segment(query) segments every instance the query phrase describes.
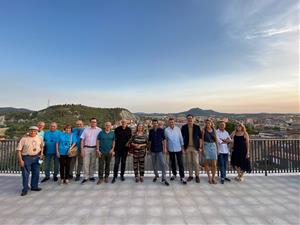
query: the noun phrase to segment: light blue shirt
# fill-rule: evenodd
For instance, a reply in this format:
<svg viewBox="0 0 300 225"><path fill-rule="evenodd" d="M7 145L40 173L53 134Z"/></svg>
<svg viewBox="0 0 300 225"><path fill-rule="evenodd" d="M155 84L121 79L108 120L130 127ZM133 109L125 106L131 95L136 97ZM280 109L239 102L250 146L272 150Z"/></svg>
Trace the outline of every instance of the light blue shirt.
<svg viewBox="0 0 300 225"><path fill-rule="evenodd" d="M169 152L180 152L182 149L184 144L182 135L181 131L179 127L176 126L172 129L171 127L167 127L165 130L165 136L167 143L167 147Z"/></svg>
<svg viewBox="0 0 300 225"><path fill-rule="evenodd" d="M77 145L78 151L80 151L81 145L81 141L80 137L82 134L84 130L84 128L79 128L81 129L75 128L72 130L72 132L76 137L77 141Z"/></svg>
<svg viewBox="0 0 300 225"><path fill-rule="evenodd" d="M38 134L40 137L44 138L45 131L44 133L43 129L42 131L39 131Z"/></svg>
<svg viewBox="0 0 300 225"><path fill-rule="evenodd" d="M58 148L60 155L66 155L68 154L68 150L69 150L72 144L76 143L77 140L74 134L71 133L67 134L65 132L61 132L58 142L59 144L59 150Z"/></svg>
<svg viewBox="0 0 300 225"><path fill-rule="evenodd" d="M45 154L55 154L56 152L56 144L59 140L59 138L61 133L62 132L58 130L52 131L49 130L44 133L44 138L45 150Z"/></svg>

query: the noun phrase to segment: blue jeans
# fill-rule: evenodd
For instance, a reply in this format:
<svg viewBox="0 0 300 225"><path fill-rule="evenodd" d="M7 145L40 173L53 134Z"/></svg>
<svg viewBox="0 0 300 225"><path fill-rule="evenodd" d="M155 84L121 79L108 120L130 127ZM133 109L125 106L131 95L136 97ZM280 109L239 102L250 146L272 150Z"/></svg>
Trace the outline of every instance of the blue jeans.
<svg viewBox="0 0 300 225"><path fill-rule="evenodd" d="M158 170L161 169L162 173L162 180L165 180L166 178L166 169L164 157L163 152L151 152L152 162L154 172L155 176L159 176Z"/></svg>
<svg viewBox="0 0 300 225"><path fill-rule="evenodd" d="M221 179L225 179L226 177L226 171L228 160L228 154L224 153L220 153L218 156L219 167L221 175Z"/></svg>
<svg viewBox="0 0 300 225"><path fill-rule="evenodd" d="M22 192L27 192L28 190L28 186L30 171L32 172L31 183L31 189L37 189L38 187L39 176L40 170L39 160L39 156L22 156L22 158L24 162L24 167L22 167L22 177L23 187Z"/></svg>
<svg viewBox="0 0 300 225"><path fill-rule="evenodd" d="M52 158L53 158L54 164L54 172L53 176L56 177L57 177L59 168L59 161L55 153L51 154L46 154L45 159L45 176L48 178L50 178L50 166Z"/></svg>

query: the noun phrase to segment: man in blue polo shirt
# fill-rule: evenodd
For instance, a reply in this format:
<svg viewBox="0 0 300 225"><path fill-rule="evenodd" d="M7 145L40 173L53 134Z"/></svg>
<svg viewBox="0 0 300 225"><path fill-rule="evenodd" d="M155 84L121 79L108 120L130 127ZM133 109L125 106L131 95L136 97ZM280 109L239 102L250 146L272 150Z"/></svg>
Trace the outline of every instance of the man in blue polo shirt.
<svg viewBox="0 0 300 225"><path fill-rule="evenodd" d="M53 121L50 125L50 130L45 132L44 134L45 154L45 178L41 181L42 183L48 181L50 178L50 165L53 158L54 164L54 169L53 180L56 181L58 180L57 175L58 175L59 165L59 161L56 155L56 143L58 140L61 132L58 130L57 129L57 124L54 122Z"/></svg>
<svg viewBox="0 0 300 225"><path fill-rule="evenodd" d="M105 169L105 177L104 182L108 184L108 179L110 171L110 165L111 159L114 153L115 141L115 135L113 131L110 130L112 126L110 122L106 122L105 125L105 130L103 130L98 134L96 150L96 153L99 158L99 163L98 174L99 180L96 184L101 184L103 181L103 173Z"/></svg>
<svg viewBox="0 0 300 225"><path fill-rule="evenodd" d="M152 182L156 182L158 177L159 177L158 170L158 165L162 172L162 178L161 182L167 186L169 186L169 184L166 179L166 174L165 163L164 159L163 152L166 153L166 147L164 131L163 129L158 127L158 120L154 119L152 122L153 127L149 132L149 142L153 167L154 172L155 176Z"/></svg>

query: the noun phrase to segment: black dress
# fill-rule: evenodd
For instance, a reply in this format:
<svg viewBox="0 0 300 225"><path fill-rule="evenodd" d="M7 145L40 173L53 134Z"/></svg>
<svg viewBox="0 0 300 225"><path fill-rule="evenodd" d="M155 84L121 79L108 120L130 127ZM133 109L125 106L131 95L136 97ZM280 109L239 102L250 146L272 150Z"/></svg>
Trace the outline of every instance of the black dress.
<svg viewBox="0 0 300 225"><path fill-rule="evenodd" d="M241 168L242 171L249 173L251 172L251 167L249 158L245 158L247 157L247 153L246 138L245 140L244 136L239 136L235 135L234 138L234 143L233 150L231 158L231 164L234 168L238 167Z"/></svg>

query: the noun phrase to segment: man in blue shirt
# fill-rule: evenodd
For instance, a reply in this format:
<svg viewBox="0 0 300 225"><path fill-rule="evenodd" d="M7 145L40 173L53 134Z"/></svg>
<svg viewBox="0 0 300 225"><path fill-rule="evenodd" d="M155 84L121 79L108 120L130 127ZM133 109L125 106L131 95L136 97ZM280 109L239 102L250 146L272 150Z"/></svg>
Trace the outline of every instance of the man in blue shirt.
<svg viewBox="0 0 300 225"><path fill-rule="evenodd" d="M96 153L99 158L99 163L98 174L99 180L96 184L101 184L103 181L103 177L104 167L105 169L105 177L104 182L108 184L108 179L110 171L110 165L111 159L114 153L115 141L115 135L113 131L111 131L111 126L112 126L110 122L106 122L105 125L105 130L101 131L98 135L96 149Z"/></svg>
<svg viewBox="0 0 300 225"><path fill-rule="evenodd" d="M50 165L53 158L54 165L54 169L53 180L56 181L59 179L57 177L58 173L59 165L59 161L56 155L56 143L58 140L61 132L58 130L57 129L57 124L54 122L53 121L50 125L50 130L45 132L44 134L45 154L45 178L41 181L42 183L48 181L50 178Z"/></svg>
<svg viewBox="0 0 300 225"><path fill-rule="evenodd" d="M166 186L170 186L166 179L166 174L165 163L164 159L163 152L166 153L166 147L164 131L163 129L158 127L158 120L154 119L152 122L153 127L149 132L149 142L153 167L155 176L152 182L156 182L158 177L159 177L158 170L158 163L162 173L162 178L161 182L165 184Z"/></svg>
<svg viewBox="0 0 300 225"><path fill-rule="evenodd" d="M184 144L182 135L181 131L179 127L175 126L175 123L174 118L169 118L169 125L165 130L165 134L168 152L169 152L170 159L172 171L173 176L171 177L171 181L175 180L177 172L176 169L176 158L178 165L179 169L180 179L183 184L187 184L184 173L184 168L182 154L183 154Z"/></svg>
<svg viewBox="0 0 300 225"><path fill-rule="evenodd" d="M71 158L70 167L70 171L69 178L72 179L73 179L73 173L77 160L76 175L75 181L80 181L80 175L83 165L83 159L80 153L81 143L80 144L81 140L80 137L84 130L83 124L82 120L78 120L76 123L76 128L73 129L72 132L76 138L78 151L79 151L77 155L77 156Z"/></svg>

